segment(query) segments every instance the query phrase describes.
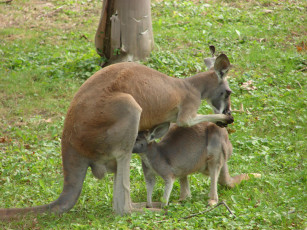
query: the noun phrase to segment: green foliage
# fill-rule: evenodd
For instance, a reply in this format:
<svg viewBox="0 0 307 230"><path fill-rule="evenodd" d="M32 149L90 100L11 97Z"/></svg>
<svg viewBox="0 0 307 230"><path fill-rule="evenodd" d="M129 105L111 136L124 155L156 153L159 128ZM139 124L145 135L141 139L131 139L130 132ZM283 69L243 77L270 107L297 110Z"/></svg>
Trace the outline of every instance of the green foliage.
<svg viewBox="0 0 307 230"><path fill-rule="evenodd" d="M16 43L6 49L2 50L3 54L3 68L7 71L19 71L31 69L38 69L44 77L55 78L64 78L75 77L83 79L86 79L92 75L92 73L100 69L99 65L100 59L93 48L93 44L89 42L86 42L82 39L77 38L76 44L70 44L72 47L66 47L49 44L44 45L44 49L42 46L37 47L30 43L25 45L22 41L20 44ZM71 34L73 40L76 36L73 32ZM64 48L66 52L62 52ZM67 39L65 34L65 40Z"/></svg>
<svg viewBox="0 0 307 230"><path fill-rule="evenodd" d="M153 28L156 46L150 57L144 64L171 76L183 78L204 70L203 58L210 55L207 45L215 45L218 52L225 52L234 66L229 75L229 83L233 91L232 105L235 122L230 129L234 153L229 162L231 174L254 172L264 175L260 180L255 178L232 189L218 187L219 199L225 201L236 216L235 218L222 206L198 216L183 220L186 216L207 210L207 199L210 182L208 178L197 174L189 177L192 197L181 203L175 203L179 198L179 183L175 182L169 205L164 212L134 213L130 216L120 217L112 212L113 178L111 174L99 181L93 178L89 170L79 201L71 211L60 216L48 215L7 223L0 223L1 228L8 229L205 229L306 229L306 122L307 118L306 111L306 20L305 11L307 4L303 1L176 1L152 1ZM99 17L101 1L74 0L39 2L34 5L29 0L17 1L0 5L0 13L6 16L1 23L0 42L0 207L24 207L43 204L53 201L60 194L63 182L60 152L60 141L64 118L71 99L84 80L98 70L101 60L95 52L93 40ZM133 202L145 202L146 190L139 157L134 155L131 164L131 194ZM163 181L159 178L152 198L159 202L163 193ZM209 106L204 102L199 110L200 113L211 113ZM244 110L240 112L242 103Z"/></svg>

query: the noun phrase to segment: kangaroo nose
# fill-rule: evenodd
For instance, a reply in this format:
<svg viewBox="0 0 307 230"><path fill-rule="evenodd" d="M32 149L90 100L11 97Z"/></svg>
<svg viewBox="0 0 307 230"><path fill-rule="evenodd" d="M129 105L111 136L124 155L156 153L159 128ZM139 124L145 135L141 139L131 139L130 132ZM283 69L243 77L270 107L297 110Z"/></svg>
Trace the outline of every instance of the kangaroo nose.
<svg viewBox="0 0 307 230"><path fill-rule="evenodd" d="M227 115L231 115L231 110L225 109L223 112L223 114Z"/></svg>

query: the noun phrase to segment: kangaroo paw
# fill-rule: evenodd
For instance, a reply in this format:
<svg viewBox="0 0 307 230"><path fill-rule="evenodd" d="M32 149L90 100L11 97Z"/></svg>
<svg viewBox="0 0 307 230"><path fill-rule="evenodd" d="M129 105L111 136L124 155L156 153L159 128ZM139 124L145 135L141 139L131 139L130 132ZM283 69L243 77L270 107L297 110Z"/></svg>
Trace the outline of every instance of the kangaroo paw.
<svg viewBox="0 0 307 230"><path fill-rule="evenodd" d="M227 124L230 124L234 122L234 119L232 115L227 115L227 119L226 120Z"/></svg>
<svg viewBox="0 0 307 230"><path fill-rule="evenodd" d="M227 115L226 119L224 119L226 120L222 122L220 121L216 122L216 126L217 125L221 127L227 127L228 124L230 124L234 122L234 119L232 115Z"/></svg>

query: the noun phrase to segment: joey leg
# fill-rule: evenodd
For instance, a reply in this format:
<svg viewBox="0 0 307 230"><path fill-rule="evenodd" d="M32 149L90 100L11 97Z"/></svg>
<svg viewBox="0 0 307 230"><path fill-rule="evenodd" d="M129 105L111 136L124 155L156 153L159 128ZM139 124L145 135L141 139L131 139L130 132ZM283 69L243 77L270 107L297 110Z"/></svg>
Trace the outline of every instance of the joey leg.
<svg viewBox="0 0 307 230"><path fill-rule="evenodd" d="M176 178L170 177L166 177L168 178L164 178L165 184L165 188L163 198L162 208L163 207L167 205L168 205L170 194L172 190L175 179Z"/></svg>
<svg viewBox="0 0 307 230"><path fill-rule="evenodd" d="M231 177L229 173L229 171L227 163L225 162L222 168L219 177L219 181L218 179L219 184L232 188L236 185L240 184L243 180L249 180L250 178L251 177L247 174L242 174ZM249 173L252 175L256 178L260 178L261 176L261 174L255 173Z"/></svg>
<svg viewBox="0 0 307 230"><path fill-rule="evenodd" d="M153 207L152 200L152 195L155 183L156 183L156 178L155 174L150 167L149 168L143 160L142 161L142 166L146 183L147 195L147 202L146 206L147 208L151 208Z"/></svg>
<svg viewBox="0 0 307 230"><path fill-rule="evenodd" d="M211 206L217 205L218 201L217 184L221 167L219 163L214 163L216 164L209 163L209 170L211 182L210 187L209 199L208 204Z"/></svg>
<svg viewBox="0 0 307 230"><path fill-rule="evenodd" d="M180 199L178 200L182 201L180 200L184 200L188 197L191 196L190 188L189 185L188 178L186 175L185 177L181 177L180 180Z"/></svg>
<svg viewBox="0 0 307 230"><path fill-rule="evenodd" d="M218 181L219 183L220 184L226 186L230 188L234 187L234 182L232 177L230 176L228 166L226 161L221 169Z"/></svg>

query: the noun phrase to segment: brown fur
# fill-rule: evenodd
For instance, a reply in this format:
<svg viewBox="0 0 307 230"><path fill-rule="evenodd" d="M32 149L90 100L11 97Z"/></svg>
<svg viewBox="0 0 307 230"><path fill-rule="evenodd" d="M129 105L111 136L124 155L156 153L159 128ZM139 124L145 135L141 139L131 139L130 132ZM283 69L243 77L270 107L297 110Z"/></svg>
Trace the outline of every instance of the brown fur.
<svg viewBox="0 0 307 230"><path fill-rule="evenodd" d="M101 178L108 172L115 172L113 206L116 213L122 215L131 212L132 208L130 192L129 167L132 149L138 132L144 130L149 129L164 122L176 122L181 126L188 126L206 120L227 124L233 122L233 118L228 114L230 107L229 98L224 96L215 101L223 101L223 106L219 110L226 114L202 115L197 115L197 111L202 99L210 100L215 89L225 92L229 89L225 76L216 74L222 70L216 68L187 79L178 79L170 77L157 71L136 63L122 63L109 66L97 72L84 83L74 97L71 103L66 116L61 143L62 147L62 156L64 176L64 186L62 192L57 200L47 205L23 209L0 209L0 219L12 218L29 213L38 213L45 212L62 213L72 208L80 195L87 168L91 166L94 176ZM220 55L215 62L225 62L226 67L225 72L229 69L230 65L226 55Z"/></svg>

